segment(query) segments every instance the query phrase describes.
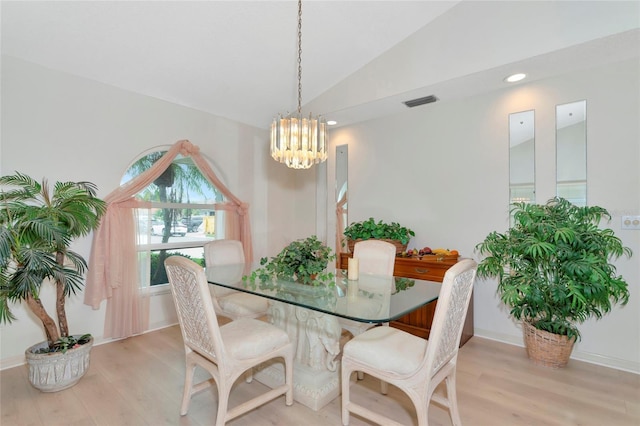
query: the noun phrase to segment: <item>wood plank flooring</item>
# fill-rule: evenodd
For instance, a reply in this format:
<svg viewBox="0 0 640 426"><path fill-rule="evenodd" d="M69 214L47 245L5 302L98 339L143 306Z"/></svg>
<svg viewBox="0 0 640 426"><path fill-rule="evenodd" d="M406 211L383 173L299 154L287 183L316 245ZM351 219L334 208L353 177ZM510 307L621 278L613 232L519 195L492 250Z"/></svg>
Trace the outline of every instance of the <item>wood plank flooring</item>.
<svg viewBox="0 0 640 426"><path fill-rule="evenodd" d="M193 397L188 415L180 417L179 410L184 374L184 355L179 327L175 326L132 338L94 347L89 371L76 386L58 393L41 393L28 383L26 365L0 372L0 422L1 426L54 425L151 425L212 425L215 419L217 395L215 390L203 392ZM533 365L527 358L523 348L474 337L459 352L457 387L462 421L465 426L573 425L640 426L640 376L573 360L563 369L555 370ZM341 425L339 398L317 412L295 403L290 407L285 406L283 396L230 422L231 426L302 426ZM379 394L379 382L371 377L366 378L351 388L354 400L379 410L405 424L417 425L409 399L399 390L390 386L388 396ZM255 382L248 384L240 380L231 394L231 406L265 389L262 384ZM429 411L430 426L451 425L447 410L432 404ZM356 426L372 424L352 415L350 425Z"/></svg>

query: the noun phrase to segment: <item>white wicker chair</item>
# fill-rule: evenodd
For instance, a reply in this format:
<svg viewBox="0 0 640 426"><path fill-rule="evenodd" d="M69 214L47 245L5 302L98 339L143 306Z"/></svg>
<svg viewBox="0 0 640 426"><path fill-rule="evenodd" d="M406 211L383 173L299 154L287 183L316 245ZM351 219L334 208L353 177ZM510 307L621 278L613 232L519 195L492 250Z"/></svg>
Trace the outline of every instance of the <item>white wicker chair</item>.
<svg viewBox="0 0 640 426"><path fill-rule="evenodd" d="M394 267L396 254L396 247L392 244L388 242L374 239L369 239L355 243L353 257L359 259L359 271L363 273L392 276L394 271Z"/></svg>
<svg viewBox="0 0 640 426"><path fill-rule="evenodd" d="M193 261L180 256L172 256L164 260L184 342L186 357L186 371L183 395L180 414L186 415L192 395L211 386L216 383L218 391L218 409L215 425L221 426L230 420L284 394L286 405L292 405L293 399L292 377L293 371L293 347L286 332L268 323L254 319L245 318L230 322L220 328L214 310L204 269ZM285 383L233 408L228 410L229 395L233 385L244 372L261 363L275 358L283 358L285 367ZM198 366L206 370L213 378L193 384L195 369Z"/></svg>
<svg viewBox="0 0 640 426"><path fill-rule="evenodd" d="M353 257L358 259L359 267L359 273L392 276L394 271L394 267L396 254L396 247L389 242L372 239L355 242ZM339 318L340 326L345 330L349 331L354 337L375 326L374 324L360 322L343 318ZM381 389L382 393L386 393L386 386L383 382ZM358 379L362 380L364 376L362 372L358 372Z"/></svg>
<svg viewBox="0 0 640 426"><path fill-rule="evenodd" d="M215 285L211 285L210 289L213 300L214 308L217 314L233 319L246 318L257 318L266 314L269 307L268 299ZM240 264L245 263L244 253L242 243L236 240L223 240L212 241L204 245L205 264L209 266L235 264ZM237 279L241 279L241 275Z"/></svg>
<svg viewBox="0 0 640 426"><path fill-rule="evenodd" d="M429 339L429 341L391 327L377 327L367 331L348 342L343 349L341 381L342 395L342 422L345 426L349 424L350 413L356 414L382 425L399 425L389 418L350 401L350 377L353 372L360 371L376 377L401 389L409 396L415 407L419 426L428 426L428 407L431 400L447 407L454 425L461 425L457 402L455 382L457 357L461 335L475 279L477 263L470 259L466 259L457 263L446 272L440 292ZM444 380L447 391L446 397L434 393L435 388Z"/></svg>

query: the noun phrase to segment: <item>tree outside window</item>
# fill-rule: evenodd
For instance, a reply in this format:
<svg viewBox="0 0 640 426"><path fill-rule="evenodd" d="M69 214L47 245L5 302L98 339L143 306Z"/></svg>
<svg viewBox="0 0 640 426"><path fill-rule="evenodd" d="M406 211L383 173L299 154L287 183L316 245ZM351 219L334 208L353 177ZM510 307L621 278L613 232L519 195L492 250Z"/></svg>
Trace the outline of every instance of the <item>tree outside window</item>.
<svg viewBox="0 0 640 426"><path fill-rule="evenodd" d="M164 260L171 255L180 255L191 259L204 266L203 245L214 239L224 238L223 211L216 212L214 208L215 203L223 202L223 196L206 178L195 165L191 158L178 155L167 170L151 184L138 194L137 198L151 203L151 208L137 209L138 246L139 260L139 277L141 285L160 285L168 283L164 266ZM157 151L144 155L130 166L121 182L121 186L147 170L164 155L165 151Z"/></svg>

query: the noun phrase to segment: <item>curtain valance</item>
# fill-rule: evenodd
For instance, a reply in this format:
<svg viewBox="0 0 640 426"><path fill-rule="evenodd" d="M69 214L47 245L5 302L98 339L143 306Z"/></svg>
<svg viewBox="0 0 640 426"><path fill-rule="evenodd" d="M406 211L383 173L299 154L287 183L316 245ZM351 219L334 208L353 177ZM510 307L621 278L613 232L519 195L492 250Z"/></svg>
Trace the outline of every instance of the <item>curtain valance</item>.
<svg viewBox="0 0 640 426"><path fill-rule="evenodd" d="M199 148L187 140L182 140L175 143L153 166L125 184L116 189L104 198L108 205L99 227L94 234L84 295L84 303L98 309L102 300L107 300L104 337L126 337L143 332L148 328L148 292L140 288L138 280L138 258L134 212L136 208L150 207L151 203L134 198L137 194L156 180L171 164L177 155L189 156L202 173L225 197L225 202L216 204L215 209L225 211L225 238L241 240L247 261L253 258L248 205L237 198L218 178L200 153Z"/></svg>

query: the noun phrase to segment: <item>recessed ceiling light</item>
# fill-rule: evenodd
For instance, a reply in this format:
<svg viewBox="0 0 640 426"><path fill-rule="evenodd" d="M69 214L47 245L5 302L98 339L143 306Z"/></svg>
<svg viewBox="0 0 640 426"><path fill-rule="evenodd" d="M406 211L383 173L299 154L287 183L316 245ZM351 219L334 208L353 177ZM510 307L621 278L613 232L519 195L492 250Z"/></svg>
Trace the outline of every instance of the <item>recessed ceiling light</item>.
<svg viewBox="0 0 640 426"><path fill-rule="evenodd" d="M328 120L327 123L327 125L332 126L337 124L337 121L333 120Z"/></svg>
<svg viewBox="0 0 640 426"><path fill-rule="evenodd" d="M505 78L504 81L510 83L511 83L523 80L525 77L526 79L526 74L522 73L516 73Z"/></svg>

